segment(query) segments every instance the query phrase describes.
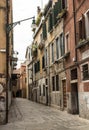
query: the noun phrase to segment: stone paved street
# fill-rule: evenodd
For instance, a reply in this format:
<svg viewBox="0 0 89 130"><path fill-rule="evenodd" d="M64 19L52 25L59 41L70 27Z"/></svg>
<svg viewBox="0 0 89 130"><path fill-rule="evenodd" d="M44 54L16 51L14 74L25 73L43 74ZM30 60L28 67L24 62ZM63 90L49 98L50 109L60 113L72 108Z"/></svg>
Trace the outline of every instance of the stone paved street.
<svg viewBox="0 0 89 130"><path fill-rule="evenodd" d="M30 101L26 99L25 99L17 98L19 99L14 99L14 100L9 113L9 123L6 125L2 125L0 126L0 130L89 130L89 121L78 117L77 115L73 115L66 113L68 112L58 110L53 108L48 107L44 105L35 103Z"/></svg>

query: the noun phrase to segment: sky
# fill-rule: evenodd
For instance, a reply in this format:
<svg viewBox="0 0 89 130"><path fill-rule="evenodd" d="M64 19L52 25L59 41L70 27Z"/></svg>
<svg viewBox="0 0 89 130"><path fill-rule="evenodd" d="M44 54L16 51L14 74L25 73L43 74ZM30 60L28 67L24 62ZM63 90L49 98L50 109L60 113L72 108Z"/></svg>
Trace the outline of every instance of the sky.
<svg viewBox="0 0 89 130"><path fill-rule="evenodd" d="M30 18L30 20L23 22L19 25L17 25L14 29L14 50L18 52L19 52L18 57L18 67L17 65L18 69L20 67L20 63L23 63L25 59L26 50L27 46L28 46L32 43L32 39L33 33L31 29L31 25L32 21ZM44 8L45 4L47 4L49 0L13 0L13 22L14 22L25 19L32 17L37 15L37 6L41 6L39 7Z"/></svg>

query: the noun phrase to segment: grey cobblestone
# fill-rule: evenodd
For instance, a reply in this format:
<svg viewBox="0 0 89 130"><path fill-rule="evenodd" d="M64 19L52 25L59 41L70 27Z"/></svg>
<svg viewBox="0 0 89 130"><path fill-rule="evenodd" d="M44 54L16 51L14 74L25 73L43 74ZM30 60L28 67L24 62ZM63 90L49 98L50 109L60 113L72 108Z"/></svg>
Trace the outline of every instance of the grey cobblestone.
<svg viewBox="0 0 89 130"><path fill-rule="evenodd" d="M61 111L50 107L48 107L44 105L35 103L25 99L21 99L19 98L14 100L11 108L9 114L9 123L6 125L0 126L0 130L89 130L89 120L86 120L81 118L80 119L78 115L73 115L69 114L65 111Z"/></svg>

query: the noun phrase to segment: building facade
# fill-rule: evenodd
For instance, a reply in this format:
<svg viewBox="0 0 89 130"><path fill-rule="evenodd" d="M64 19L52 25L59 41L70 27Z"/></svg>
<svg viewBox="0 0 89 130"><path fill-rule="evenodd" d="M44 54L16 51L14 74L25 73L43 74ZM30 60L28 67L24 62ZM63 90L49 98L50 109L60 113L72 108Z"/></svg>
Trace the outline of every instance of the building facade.
<svg viewBox="0 0 89 130"><path fill-rule="evenodd" d="M25 63L21 63L20 70L20 86L21 96L22 98L26 98L26 63L24 62Z"/></svg>
<svg viewBox="0 0 89 130"><path fill-rule="evenodd" d="M0 91L1 89L0 94L0 123L4 123L7 122L8 110L9 105L10 107L11 99L11 81L12 65L12 60L13 44L13 31L9 31L9 24L12 23L12 0L7 1L5 0L0 0L0 19L1 17L0 24Z"/></svg>
<svg viewBox="0 0 89 130"><path fill-rule="evenodd" d="M65 110L70 113L73 114L77 114L82 117L89 119L89 28L89 7L88 0L54 0L49 0L48 4L45 7L43 12L42 13L39 7L36 23L37 26L34 32L32 47L32 52L33 56L32 63L32 91L30 91L32 95L32 100L41 103L55 107L59 108L61 110Z"/></svg>
<svg viewBox="0 0 89 130"><path fill-rule="evenodd" d="M32 89L33 75L33 67L32 54L32 45L31 45L27 47L26 52L25 59L26 57L26 80L27 78L26 87L26 98L32 100Z"/></svg>
<svg viewBox="0 0 89 130"><path fill-rule="evenodd" d="M65 15L66 11L66 4L62 5L64 4L59 2L61 1L49 1L47 6L45 7L43 15L44 15L44 20L43 17L42 17L40 22L34 34L33 49L35 48L36 54L34 57L34 61L33 62L34 64L33 81L36 88L33 90L35 90L35 94L32 95L35 95L35 101L49 105L63 109L67 108L66 93L66 80L64 68L64 57L66 57L64 49L64 36L63 23L64 25L63 16ZM64 11L61 17L60 15L63 9L65 12ZM59 5L61 4L61 6Z"/></svg>

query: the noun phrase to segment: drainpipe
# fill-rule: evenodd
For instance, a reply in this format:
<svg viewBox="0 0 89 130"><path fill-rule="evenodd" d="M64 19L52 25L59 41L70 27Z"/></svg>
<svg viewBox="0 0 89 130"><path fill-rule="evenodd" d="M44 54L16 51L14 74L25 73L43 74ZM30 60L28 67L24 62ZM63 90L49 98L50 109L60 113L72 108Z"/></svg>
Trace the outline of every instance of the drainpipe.
<svg viewBox="0 0 89 130"><path fill-rule="evenodd" d="M75 41L75 63L77 63L77 51L76 47L77 43L76 30L76 9L75 4L75 0L73 0L73 8L74 20L74 33L75 37L74 35Z"/></svg>
<svg viewBox="0 0 89 130"><path fill-rule="evenodd" d="M48 66L48 98L49 96L48 101L48 105L51 106L51 92L50 79L50 43L48 46L48 63L49 61Z"/></svg>
<svg viewBox="0 0 89 130"><path fill-rule="evenodd" d="M9 7L8 2L8 0L6 0L6 123L8 123L8 93L9 79L9 62L8 64L9 60L8 62L9 58L9 35L7 27L8 27L9 21L9 12L8 5Z"/></svg>

